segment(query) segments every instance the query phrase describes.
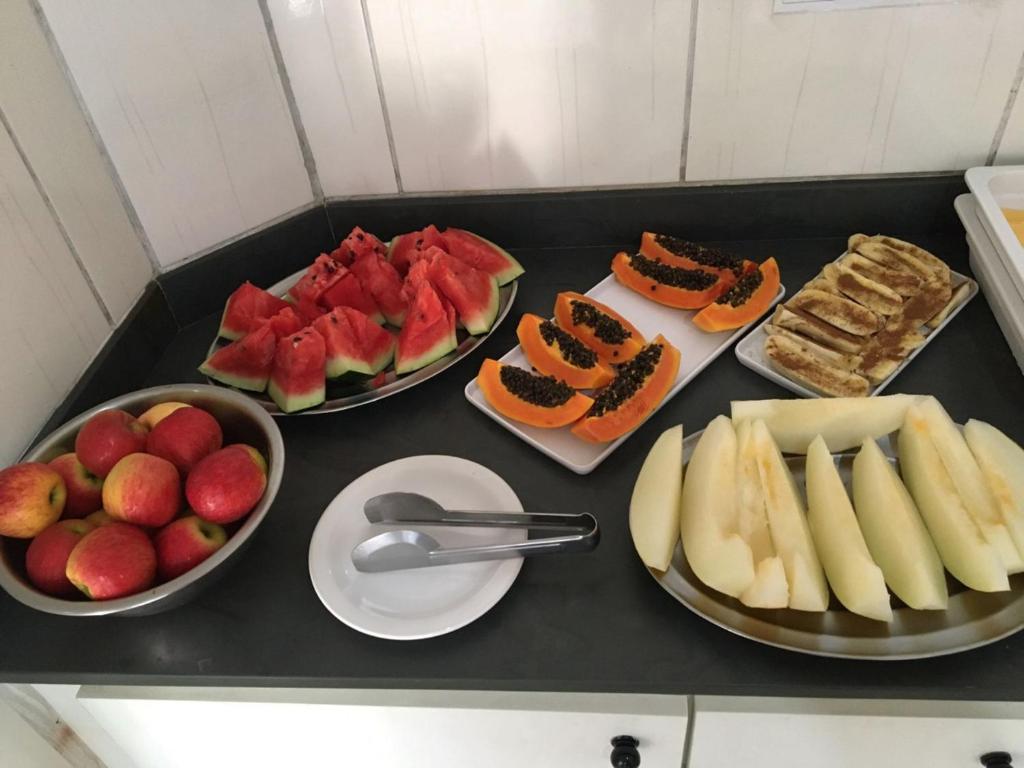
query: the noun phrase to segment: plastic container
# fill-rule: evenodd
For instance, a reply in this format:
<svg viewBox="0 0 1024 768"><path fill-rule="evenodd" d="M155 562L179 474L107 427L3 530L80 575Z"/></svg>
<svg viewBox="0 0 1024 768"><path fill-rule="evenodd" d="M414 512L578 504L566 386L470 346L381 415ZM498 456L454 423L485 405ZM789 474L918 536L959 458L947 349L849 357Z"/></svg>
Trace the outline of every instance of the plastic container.
<svg viewBox="0 0 1024 768"><path fill-rule="evenodd" d="M978 220L991 242L993 249L1004 265L1008 278L1012 280L1020 294L1024 296L1024 247L1018 239L1002 210L1006 208L1024 210L1024 165L1010 166L982 167L970 168L965 175L965 180L974 197Z"/></svg>

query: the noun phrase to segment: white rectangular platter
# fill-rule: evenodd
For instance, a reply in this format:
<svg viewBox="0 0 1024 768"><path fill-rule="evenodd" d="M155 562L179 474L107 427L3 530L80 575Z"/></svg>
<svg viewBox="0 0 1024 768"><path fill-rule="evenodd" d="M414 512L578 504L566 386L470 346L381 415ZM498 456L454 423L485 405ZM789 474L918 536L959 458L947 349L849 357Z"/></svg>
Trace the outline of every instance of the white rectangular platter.
<svg viewBox="0 0 1024 768"><path fill-rule="evenodd" d="M676 381L655 412L665 405L691 380L728 348L749 329L750 324L735 330L708 334L693 325L692 318L696 311L675 309L658 304L623 286L610 274L585 294L623 314L649 341L660 333L680 351L681 359ZM489 405L474 378L466 387L465 394L470 403L524 441L562 465L579 474L589 474L630 436L631 432L609 443L601 444L588 443L572 435L569 428L547 429L533 427L508 419ZM516 346L499 360L529 370L530 366L520 348ZM785 295L785 287L781 285L778 293L767 311L771 310Z"/></svg>
<svg viewBox="0 0 1024 768"><path fill-rule="evenodd" d="M771 366L764 353L764 344L768 335L764 329L770 320L770 316L762 320L754 330L736 346L735 354L742 364L781 386L803 397L816 398L825 396L776 372ZM974 280L951 269L951 283L954 290L965 282L969 284L968 293L965 299L933 330L923 327L920 332L925 336L925 341L908 355L894 371L891 375L870 390L869 397L879 395L904 369L978 293L978 285Z"/></svg>

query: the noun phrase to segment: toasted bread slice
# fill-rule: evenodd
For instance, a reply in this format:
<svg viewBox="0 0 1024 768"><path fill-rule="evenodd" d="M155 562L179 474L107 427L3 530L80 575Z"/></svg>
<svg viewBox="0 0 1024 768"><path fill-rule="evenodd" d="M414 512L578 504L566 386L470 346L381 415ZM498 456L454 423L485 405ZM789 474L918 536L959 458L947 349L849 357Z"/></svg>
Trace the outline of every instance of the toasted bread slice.
<svg viewBox="0 0 1024 768"><path fill-rule="evenodd" d="M842 258L838 264L849 269L889 288L904 298L911 296L918 292L923 281L918 275L902 270L891 269L868 259L856 252L851 252Z"/></svg>
<svg viewBox="0 0 1024 768"><path fill-rule="evenodd" d="M797 308L789 308L784 305L778 305L772 319L772 324L806 336L828 347L851 354L857 354L861 349L864 343L864 339L841 330Z"/></svg>
<svg viewBox="0 0 1024 768"><path fill-rule="evenodd" d="M949 284L944 284L937 279L931 279L923 284L917 294L905 300L902 308L899 314L890 319L887 328L894 328L898 325L915 329L922 327L943 309L951 299L952 291Z"/></svg>
<svg viewBox="0 0 1024 768"><path fill-rule="evenodd" d="M907 272L915 275L923 281L931 279L934 275L931 269L926 265L907 253L895 249L882 243L873 241L866 241L857 246L856 252L869 259L889 269Z"/></svg>
<svg viewBox="0 0 1024 768"><path fill-rule="evenodd" d="M925 341L926 337L914 328L903 325L898 322L880 332L864 347L861 364L855 371L870 380L874 385L889 377L908 355Z"/></svg>
<svg viewBox="0 0 1024 768"><path fill-rule="evenodd" d="M925 323L931 329L936 329L948 317L950 313L966 300L970 290L970 283L966 281L952 290L950 299L942 310Z"/></svg>
<svg viewBox="0 0 1024 768"><path fill-rule="evenodd" d="M893 237L877 235L869 239L888 246L897 250L908 254L928 267L941 281L950 282L950 269L946 263L928 251L914 244Z"/></svg>
<svg viewBox="0 0 1024 768"><path fill-rule="evenodd" d="M878 331L881 326L879 318L875 313L858 303L847 298L815 289L802 289L786 304L791 308L798 308L833 326L856 336L868 336Z"/></svg>
<svg viewBox="0 0 1024 768"><path fill-rule="evenodd" d="M848 354L825 346L805 336L770 323L764 326L765 332L770 335L778 335L789 339L800 345L804 349L829 364L848 371L855 371L861 363L862 359L861 355Z"/></svg>
<svg viewBox="0 0 1024 768"><path fill-rule="evenodd" d="M829 264L824 267L823 274L829 282L833 282L843 295L861 304L877 314L890 316L899 312L903 302L899 294L884 285L839 264Z"/></svg>
<svg viewBox="0 0 1024 768"><path fill-rule="evenodd" d="M823 394L839 397L853 397L866 396L870 388L869 382L862 376L831 365L805 350L801 345L791 339L781 335L769 335L765 342L764 352L772 367L783 375Z"/></svg>
<svg viewBox="0 0 1024 768"><path fill-rule="evenodd" d="M871 239L870 237L862 233L857 233L848 237L848 251L851 252L855 251L860 244Z"/></svg>

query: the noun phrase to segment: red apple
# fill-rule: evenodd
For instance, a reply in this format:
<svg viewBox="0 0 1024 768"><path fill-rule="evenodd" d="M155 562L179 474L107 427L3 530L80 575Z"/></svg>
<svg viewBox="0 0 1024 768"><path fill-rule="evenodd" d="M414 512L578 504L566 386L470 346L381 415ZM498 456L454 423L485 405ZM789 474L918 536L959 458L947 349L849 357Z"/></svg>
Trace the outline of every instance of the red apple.
<svg viewBox="0 0 1024 768"><path fill-rule="evenodd" d="M63 510L67 493L64 481L58 472L45 463L29 462L12 466L0 471L0 535L18 538L32 538L58 519Z"/></svg>
<svg viewBox="0 0 1024 768"><path fill-rule="evenodd" d="M227 534L221 526L192 515L173 521L158 532L154 540L157 556L159 577L164 581L172 579L188 571L206 559L224 545L227 540Z"/></svg>
<svg viewBox="0 0 1024 768"><path fill-rule="evenodd" d="M34 538L27 549L25 561L28 578L38 589L50 595L60 597L70 597L78 594L76 587L66 577L66 568L70 554L85 534L94 529L93 525L85 520L75 519L57 521Z"/></svg>
<svg viewBox="0 0 1024 768"><path fill-rule="evenodd" d="M221 448L223 440L221 428L216 419L206 411L195 407L179 408L161 420L148 435L146 445L146 452L164 458L173 463L182 475L187 475L193 466L202 458Z"/></svg>
<svg viewBox="0 0 1024 768"><path fill-rule="evenodd" d="M126 455L144 450L146 441L146 428L130 414L122 410L114 409L100 412L88 420L78 433L75 444L75 453L83 465L92 473L102 478L106 477L116 463Z"/></svg>
<svg viewBox="0 0 1024 768"><path fill-rule="evenodd" d="M102 505L101 492L103 480L85 468L74 453L65 453L50 461L49 465L61 475L65 483L66 491L66 500L63 514L63 518L82 518L99 509Z"/></svg>
<svg viewBox="0 0 1024 768"><path fill-rule="evenodd" d="M117 520L141 525L158 527L166 524L178 514L181 506L181 486L179 473L172 463L160 457L142 453L133 453L121 459L110 472L104 484L102 494L104 511Z"/></svg>
<svg viewBox="0 0 1024 768"><path fill-rule="evenodd" d="M137 593L146 589L153 583L156 572L156 552L148 536L138 527L123 523L111 523L88 532L73 549L68 560L65 573L70 582L87 596L96 600L112 599Z"/></svg>
<svg viewBox="0 0 1024 768"><path fill-rule="evenodd" d="M240 519L250 512L262 496L267 485L266 464L262 456L252 447L239 444L234 444L211 454L197 464L187 478L185 490L187 500L196 514L208 521L224 524Z"/></svg>
<svg viewBox="0 0 1024 768"><path fill-rule="evenodd" d="M99 527L117 521L104 510L100 509L85 517L84 519L95 527Z"/></svg>
<svg viewBox="0 0 1024 768"><path fill-rule="evenodd" d="M164 418L180 408L190 407L188 404L174 401L169 401L154 405L141 415L138 420L146 429L151 430Z"/></svg>

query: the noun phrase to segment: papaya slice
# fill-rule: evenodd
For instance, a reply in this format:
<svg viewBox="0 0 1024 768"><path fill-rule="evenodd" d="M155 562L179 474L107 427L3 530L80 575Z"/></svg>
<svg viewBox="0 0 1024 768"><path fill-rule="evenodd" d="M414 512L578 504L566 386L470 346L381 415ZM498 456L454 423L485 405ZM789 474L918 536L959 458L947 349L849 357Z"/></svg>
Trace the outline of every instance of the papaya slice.
<svg viewBox="0 0 1024 768"><path fill-rule="evenodd" d="M500 413L509 418L535 427L554 428L565 426L576 421L590 409L594 401L566 384L550 376L541 376L517 367L503 364L493 359L485 359L478 374L477 382L489 404Z"/></svg>
<svg viewBox="0 0 1024 768"><path fill-rule="evenodd" d="M595 389L608 384L615 376L610 366L603 362L595 352L578 339L559 327L553 322L533 314L524 314L516 331L523 351L532 366L540 373L554 377L577 389Z"/></svg>
<svg viewBox="0 0 1024 768"><path fill-rule="evenodd" d="M641 238L640 253L649 258L669 265L690 269L700 269L722 275L727 279L737 279L742 275L757 268L755 263L718 249L666 235L644 232Z"/></svg>
<svg viewBox="0 0 1024 768"><path fill-rule="evenodd" d="M671 265L651 259L641 254L630 255L620 251L612 260L612 271L623 285L660 304L681 309L698 309L707 306L721 295L735 283L735 276L727 277L700 269L690 269Z"/></svg>
<svg viewBox="0 0 1024 768"><path fill-rule="evenodd" d="M769 258L755 271L741 276L735 284L713 302L695 315L693 321L696 326L707 332L716 332L738 328L755 320L766 312L778 291L780 284L780 275L778 266L774 258Z"/></svg>
<svg viewBox="0 0 1024 768"><path fill-rule="evenodd" d="M677 376L680 360L680 352L659 334L653 341L642 349L633 359L619 367L616 378L597 395L592 406L585 416L572 427L573 434L589 442L602 443L616 439L637 427L657 408L673 385Z"/></svg>
<svg viewBox="0 0 1024 768"><path fill-rule="evenodd" d="M609 307L587 296L574 292L561 292L556 298L554 313L557 324L596 352L601 358L612 363L619 363L629 360L643 348L646 342L642 334L627 320Z"/></svg>

